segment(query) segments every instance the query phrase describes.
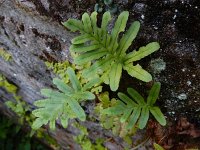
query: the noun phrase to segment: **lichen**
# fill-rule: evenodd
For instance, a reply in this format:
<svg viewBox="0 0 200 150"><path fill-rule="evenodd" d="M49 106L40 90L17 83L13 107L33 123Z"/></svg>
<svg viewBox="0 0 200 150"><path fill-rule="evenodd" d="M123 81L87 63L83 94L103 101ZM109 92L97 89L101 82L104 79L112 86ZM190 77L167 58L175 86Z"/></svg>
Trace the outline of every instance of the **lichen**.
<svg viewBox="0 0 200 150"><path fill-rule="evenodd" d="M157 74L162 73L160 72L166 69L166 64L163 59L159 58L157 59L155 59L151 60L150 65L151 69L154 74Z"/></svg>

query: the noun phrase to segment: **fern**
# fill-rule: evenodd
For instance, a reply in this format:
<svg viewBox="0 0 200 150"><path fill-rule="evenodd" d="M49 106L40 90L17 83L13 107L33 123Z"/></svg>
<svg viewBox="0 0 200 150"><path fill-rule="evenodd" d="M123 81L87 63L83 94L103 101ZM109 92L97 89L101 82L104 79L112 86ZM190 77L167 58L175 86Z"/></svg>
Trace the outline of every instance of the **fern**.
<svg viewBox="0 0 200 150"><path fill-rule="evenodd" d="M50 127L51 129L55 129L55 120L60 119L62 125L66 128L68 124L68 120L73 118L77 118L81 120L81 121L85 121L86 117L85 113L83 109L80 105L79 102L83 101L84 100L93 100L95 97L95 95L87 90L89 89L100 82L100 80L98 79L94 79L90 81L83 86L80 84L77 78L73 69L69 67L68 66L67 72L71 85L72 86L70 86L66 84L61 80L57 78L53 78L53 83L56 85L59 90L59 91L48 89L43 89L41 90L41 94L47 97L46 99L36 101L34 104L38 107L40 107L32 112L37 118L34 122L32 126L35 130L39 128L43 125L48 123L49 121Z"/></svg>
<svg viewBox="0 0 200 150"><path fill-rule="evenodd" d="M166 121L164 116L160 110L160 108L155 106L154 105L158 97L160 89L160 83L158 82L156 83L155 83L151 89L148 97L147 98L147 102L145 102L144 98L135 90L131 88L128 88L127 91L131 98L126 95L123 93L119 92L118 95L121 101L118 101L116 105L112 107L103 110L104 115L105 114L112 115L121 115L120 122L128 122L127 128L130 129L137 123L139 128L142 129L146 126L149 116L149 114L150 112L161 125L166 125Z"/></svg>
<svg viewBox="0 0 200 150"><path fill-rule="evenodd" d="M119 40L119 34L125 30L127 20L129 15L128 11L123 11L118 17L114 26L111 33L109 34L107 29L111 16L109 12L104 12L100 29L97 25L97 12L93 12L90 17L87 12L82 15L82 21L74 19L70 19L62 24L73 32L80 31L80 35L71 40L72 44L70 48L71 51L81 54L75 58L74 61L76 64L81 65L91 61L94 62L92 66L84 71L83 74L86 78L91 78L95 74L99 74L102 78L105 83L109 84L112 91L116 91L118 89L120 80L122 73L122 69L126 70L129 75L145 82L148 82L152 80L152 76L138 64L133 66L133 62L137 61L145 57L158 50L160 46L157 42L152 42L141 48L137 51L135 50L129 53L126 53L127 50L132 43L136 36L138 32L140 27L140 22L136 21L132 24L126 33Z"/></svg>

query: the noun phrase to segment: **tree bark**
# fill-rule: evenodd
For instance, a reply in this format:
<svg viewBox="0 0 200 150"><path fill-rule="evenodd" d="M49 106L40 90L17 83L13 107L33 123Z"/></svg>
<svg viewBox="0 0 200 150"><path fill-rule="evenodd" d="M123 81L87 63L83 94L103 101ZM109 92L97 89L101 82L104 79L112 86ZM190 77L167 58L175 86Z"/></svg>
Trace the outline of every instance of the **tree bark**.
<svg viewBox="0 0 200 150"><path fill-rule="evenodd" d="M55 62L63 60L70 60L69 49L70 41L74 35L66 30L61 24L60 22L48 14L48 7L51 3L46 0L32 0L27 1L17 0L0 0L0 47L12 55L12 61L6 61L0 57L0 73L4 75L7 79L18 87L18 94L34 109L33 103L34 101L42 98L40 94L40 89L44 87L52 87L52 76L45 66L44 61L53 61ZM102 137L106 139L112 139L112 143L108 141L103 144L109 149L124 149L125 144L121 138L114 136L111 132L103 129L99 124L89 121L81 122L89 131L89 137L93 140L99 137ZM76 129L70 126L66 129L58 128L54 132L50 131L49 132L52 137L56 139L63 149L74 149L78 150L82 148L73 140L73 136L78 134L77 133ZM16 117L4 104L4 102L11 99L11 95L2 88L0 88L0 109L5 113L11 117ZM72 15L68 12L68 16Z"/></svg>

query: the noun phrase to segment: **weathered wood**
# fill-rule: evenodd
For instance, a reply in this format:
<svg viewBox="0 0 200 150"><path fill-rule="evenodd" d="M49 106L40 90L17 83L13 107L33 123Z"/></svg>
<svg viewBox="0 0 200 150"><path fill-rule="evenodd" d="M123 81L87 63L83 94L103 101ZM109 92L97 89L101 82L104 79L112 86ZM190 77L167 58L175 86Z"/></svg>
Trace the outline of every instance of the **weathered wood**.
<svg viewBox="0 0 200 150"><path fill-rule="evenodd" d="M58 21L54 21L51 17L45 16L38 10L48 5L48 1L46 1L47 5L43 6L44 0L25 1L19 0L8 0L0 2L0 46L12 55L12 61L6 61L0 57L0 73L4 75L7 79L15 84L19 89L18 94L28 103L32 105L34 101L41 98L40 89L44 87L48 87L52 86L52 78L44 63L45 60L51 61L70 60L68 49L70 44L70 41L74 35L67 31ZM97 123L87 121L81 124L87 127L89 132L89 137L92 139L96 139L97 137L112 138L114 142L105 142L106 147L110 149L123 149L124 144L120 138L112 135L112 133L105 130ZM73 135L77 135L78 131L73 127L69 126L67 129L57 128L55 132L49 131L50 135L56 139L63 149L74 149L78 150L82 148L73 140ZM0 109L7 113L11 117L15 116L10 110L6 108L3 102L11 99L11 97L4 89L0 88Z"/></svg>

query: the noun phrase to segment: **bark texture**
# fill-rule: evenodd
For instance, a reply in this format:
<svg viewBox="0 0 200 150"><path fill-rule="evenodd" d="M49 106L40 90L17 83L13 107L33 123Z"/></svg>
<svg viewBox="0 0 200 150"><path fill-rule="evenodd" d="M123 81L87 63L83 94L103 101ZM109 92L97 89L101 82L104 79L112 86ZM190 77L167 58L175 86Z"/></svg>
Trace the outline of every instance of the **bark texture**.
<svg viewBox="0 0 200 150"><path fill-rule="evenodd" d="M12 55L12 61L6 61L0 57L0 73L4 75L5 77L19 88L18 94L31 105L32 105L34 101L42 98L40 94L40 89L44 87L50 87L52 82L52 78L50 73L45 66L44 61L54 61L54 62L66 59L70 59L68 50L70 41L74 35L66 30L61 24L60 22L48 14L48 9L52 2L50 3L44 0L23 1L21 0L8 0L4 1L0 1L0 47ZM90 138L94 140L99 137L112 138L112 142L105 142L106 147L110 149L123 149L124 145L121 139L112 135L111 132L106 131L97 123L87 121L82 124L88 128ZM82 147L73 141L73 135L78 135L78 130L72 127L68 127L67 129L57 128L55 132L49 131L51 136L54 137L63 149L74 149L78 150ZM3 102L11 99L11 96L2 88L0 88L0 109L5 113L11 117L16 117L10 110L6 108ZM68 13L69 17L72 13Z"/></svg>

